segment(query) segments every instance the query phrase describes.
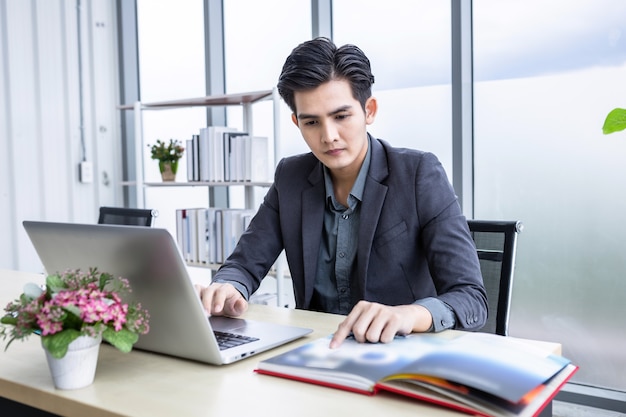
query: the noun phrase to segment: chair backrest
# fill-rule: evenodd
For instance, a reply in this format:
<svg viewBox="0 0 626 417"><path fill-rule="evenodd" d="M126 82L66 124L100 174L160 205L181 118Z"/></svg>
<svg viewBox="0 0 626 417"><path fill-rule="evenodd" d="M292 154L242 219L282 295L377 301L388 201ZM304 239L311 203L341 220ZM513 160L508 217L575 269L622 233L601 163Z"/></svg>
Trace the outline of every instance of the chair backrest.
<svg viewBox="0 0 626 417"><path fill-rule="evenodd" d="M507 336L513 279L515 263L517 236L523 229L523 223L515 221L468 220L469 229L476 245L483 279L487 294L489 311L489 316L485 326L479 331Z"/></svg>
<svg viewBox="0 0 626 417"><path fill-rule="evenodd" d="M153 223L154 219L158 214L157 210L147 209L113 207L100 207L99 212L98 224L112 224L121 225L144 226L150 227Z"/></svg>

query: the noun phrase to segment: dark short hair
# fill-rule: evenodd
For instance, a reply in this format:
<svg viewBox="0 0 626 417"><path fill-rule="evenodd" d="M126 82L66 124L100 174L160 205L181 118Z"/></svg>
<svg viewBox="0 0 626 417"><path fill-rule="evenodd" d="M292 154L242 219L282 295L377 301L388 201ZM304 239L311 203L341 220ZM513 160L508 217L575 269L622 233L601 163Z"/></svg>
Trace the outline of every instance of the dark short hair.
<svg viewBox="0 0 626 417"><path fill-rule="evenodd" d="M283 67L277 86L279 94L294 113L296 112L294 97L295 91L304 91L313 89L326 82L333 80L345 80L349 82L354 98L359 101L364 110L367 99L371 96L371 87L374 82L374 77L371 72L370 61L362 51L357 46L348 44L338 48L329 38L319 37L302 43L295 48L287 58Z"/></svg>

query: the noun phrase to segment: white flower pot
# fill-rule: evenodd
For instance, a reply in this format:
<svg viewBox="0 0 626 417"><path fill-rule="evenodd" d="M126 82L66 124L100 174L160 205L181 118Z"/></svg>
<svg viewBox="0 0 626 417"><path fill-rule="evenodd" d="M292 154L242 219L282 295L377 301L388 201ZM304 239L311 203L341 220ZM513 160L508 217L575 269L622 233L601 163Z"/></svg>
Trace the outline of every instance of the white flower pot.
<svg viewBox="0 0 626 417"><path fill-rule="evenodd" d="M55 358L44 348L49 368L55 387L59 389L67 390L83 388L93 383L96 369L100 345L102 340L101 336L97 338L86 336L81 336L71 343L65 356L59 359Z"/></svg>

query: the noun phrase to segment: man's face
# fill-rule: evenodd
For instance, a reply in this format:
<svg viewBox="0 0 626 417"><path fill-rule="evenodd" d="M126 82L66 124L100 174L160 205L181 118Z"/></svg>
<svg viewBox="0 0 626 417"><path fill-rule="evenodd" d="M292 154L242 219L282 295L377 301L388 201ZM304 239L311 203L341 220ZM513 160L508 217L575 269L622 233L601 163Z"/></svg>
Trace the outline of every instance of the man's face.
<svg viewBox="0 0 626 417"><path fill-rule="evenodd" d="M305 141L313 153L324 165L330 169L333 175L357 175L366 154L368 145L366 127L374 121L376 110L376 100L372 97L368 98L364 112L359 102L352 96L350 85L346 80L334 80L325 83L312 90L295 92L294 97L297 114L292 115L292 119L300 130Z"/></svg>

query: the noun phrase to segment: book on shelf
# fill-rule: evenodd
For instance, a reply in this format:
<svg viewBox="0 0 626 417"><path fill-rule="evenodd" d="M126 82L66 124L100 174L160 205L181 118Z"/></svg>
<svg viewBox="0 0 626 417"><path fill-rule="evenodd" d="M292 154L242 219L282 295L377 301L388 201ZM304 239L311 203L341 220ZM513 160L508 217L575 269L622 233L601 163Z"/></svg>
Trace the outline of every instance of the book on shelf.
<svg viewBox="0 0 626 417"><path fill-rule="evenodd" d="M237 131L234 128L222 126L210 126L200 129L198 152L199 156L200 172L199 181L224 181L224 146L223 133L228 132Z"/></svg>
<svg viewBox="0 0 626 417"><path fill-rule="evenodd" d="M482 416L522 417L537 416L578 369L568 359L514 338L490 334L457 331L453 332L414 334L397 337L389 344L359 343L349 337L339 348L329 349L330 337L319 339L258 363L256 372L371 395L385 391L429 402L467 413Z"/></svg>
<svg viewBox="0 0 626 417"><path fill-rule="evenodd" d="M243 141L249 136L246 132L226 132L223 134L224 146L224 181L243 181L243 177L240 173L240 170L243 166L241 160L244 154L244 148L242 145Z"/></svg>
<svg viewBox="0 0 626 417"><path fill-rule="evenodd" d="M199 130L199 134L192 135L192 139L186 141L187 165L187 178L189 182L267 182L269 177L269 170L270 164L269 157L268 138L263 136L254 136L231 127L221 126L208 126Z"/></svg>
<svg viewBox="0 0 626 417"><path fill-rule="evenodd" d="M268 147L268 138L263 136L256 136L252 135L244 142L245 146L243 154L244 156L244 175L244 181L259 182L264 182L268 180L269 174L268 168L270 165Z"/></svg>
<svg viewBox="0 0 626 417"><path fill-rule="evenodd" d="M193 158L192 157L193 165L193 181L200 181L200 168L201 170L200 153L199 149L200 143L200 134L196 135L192 135L192 142L193 148L192 146Z"/></svg>
<svg viewBox="0 0 626 417"><path fill-rule="evenodd" d="M233 251L239 239L249 224L251 218L256 211L249 209L225 209L220 211L222 215L221 222L217 227L221 226L222 234L222 255L219 262L223 262Z"/></svg>
<svg viewBox="0 0 626 417"><path fill-rule="evenodd" d="M199 129L198 144L196 148L198 156L198 176L197 181L208 181L210 176L211 170L210 162L212 153L209 139L209 127Z"/></svg>
<svg viewBox="0 0 626 417"><path fill-rule="evenodd" d="M186 252L185 245L185 241L186 237L185 235L184 228L186 227L185 220L187 214L185 209L176 209L176 241L180 251L186 261L185 252Z"/></svg>
<svg viewBox="0 0 626 417"><path fill-rule="evenodd" d="M176 210L176 230L177 242L185 261L191 263L209 264L222 263L232 252L236 244L248 225L256 211L251 209L223 208L189 208Z"/></svg>
<svg viewBox="0 0 626 417"><path fill-rule="evenodd" d="M197 181L197 160L194 160L194 158L197 158L197 152L194 152L193 148L194 146L194 141L197 145L197 139L198 135L192 135L192 139L186 140L186 152L185 152L187 171L187 181Z"/></svg>
<svg viewBox="0 0 626 417"><path fill-rule="evenodd" d="M210 249L209 247L207 238L210 232L210 227L208 223L207 209L204 208L200 208L195 210L196 218L195 224L196 228L196 233L195 237L197 250L195 260L193 261L201 263L208 263Z"/></svg>
<svg viewBox="0 0 626 417"><path fill-rule="evenodd" d="M198 237L199 231L198 218L197 212L202 209L196 208L191 208L187 209L176 209L176 235L177 243L185 261L188 262L197 262L199 255L199 250Z"/></svg>
<svg viewBox="0 0 626 417"><path fill-rule="evenodd" d="M205 216L205 221L206 227L204 236L202 236L203 242L202 244L206 254L204 258L199 260L202 263L212 264L217 263L218 255L218 247L216 243L217 239L221 239L221 230L218 230L217 215L219 209L213 208L208 208L201 214Z"/></svg>
<svg viewBox="0 0 626 417"><path fill-rule="evenodd" d="M192 148L194 153L193 158L193 173L195 181L200 181L200 170L201 168L199 146L200 138L200 134L196 135L192 135L193 144L193 148Z"/></svg>

